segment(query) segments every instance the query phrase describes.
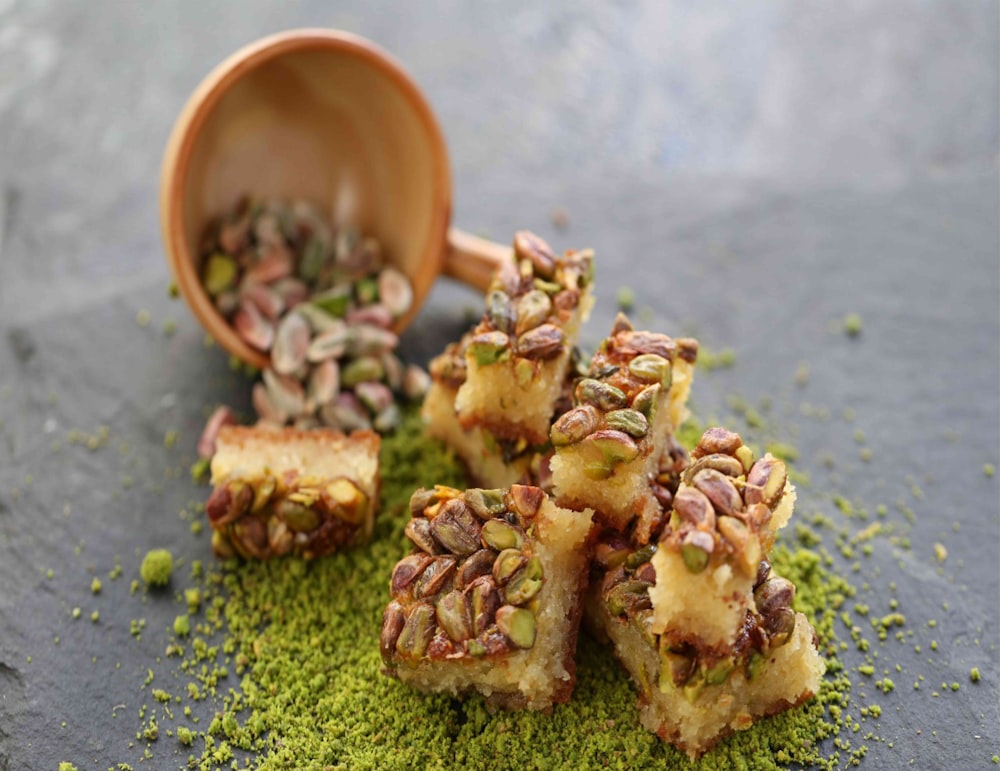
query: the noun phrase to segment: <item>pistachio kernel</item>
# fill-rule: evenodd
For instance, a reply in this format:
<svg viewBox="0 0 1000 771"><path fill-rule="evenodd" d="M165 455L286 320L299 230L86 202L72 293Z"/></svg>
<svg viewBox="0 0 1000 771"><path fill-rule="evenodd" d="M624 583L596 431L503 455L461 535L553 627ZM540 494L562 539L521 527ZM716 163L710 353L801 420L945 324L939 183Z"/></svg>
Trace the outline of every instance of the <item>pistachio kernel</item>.
<svg viewBox="0 0 1000 771"><path fill-rule="evenodd" d="M499 630L517 647L523 649L529 649L534 645L536 634L536 619L530 610L514 607L510 605L503 605L496 611L496 623Z"/></svg>
<svg viewBox="0 0 1000 771"><path fill-rule="evenodd" d="M437 541L433 538L430 527L430 522L426 519L422 517L412 518L408 521L404 531L406 536L410 541L424 552L431 555L436 555L441 553L441 548Z"/></svg>
<svg viewBox="0 0 1000 771"><path fill-rule="evenodd" d="M700 530L691 530L684 538L680 548L680 552L685 565L691 573L699 573L705 569L715 546L714 539L710 533Z"/></svg>
<svg viewBox="0 0 1000 771"><path fill-rule="evenodd" d="M465 501L479 519L487 520L503 514L506 509L504 498L504 491L500 489L484 489L474 488L465 491L463 496Z"/></svg>
<svg viewBox="0 0 1000 771"><path fill-rule="evenodd" d="M782 577L775 575L764 581L761 585L754 589L754 599L759 613L763 616L767 616L781 608L791 608L795 594L795 587L793 583Z"/></svg>
<svg viewBox="0 0 1000 771"><path fill-rule="evenodd" d="M503 586L507 584L513 576L523 569L527 563L527 558L521 553L520 549L514 549L512 548L501 551L494 562L492 570L493 577L498 585Z"/></svg>
<svg viewBox="0 0 1000 771"><path fill-rule="evenodd" d="M520 231L515 234L514 243L515 255L522 260L529 260L533 269L534 274L544 279L551 279L555 274L557 262L556 256L549 245L537 235L528 231Z"/></svg>
<svg viewBox="0 0 1000 771"><path fill-rule="evenodd" d="M540 361L545 361L555 358L565 350L565 334L561 329L553 324L545 323L522 333L517 339L517 351L519 355L528 359Z"/></svg>
<svg viewBox="0 0 1000 771"><path fill-rule="evenodd" d="M605 416L606 425L612 429L618 430L637 438L645 437L649 429L648 420L642 412L632 409L621 409L609 412Z"/></svg>
<svg viewBox="0 0 1000 771"><path fill-rule="evenodd" d="M436 604L436 618L438 623L452 641L462 642L472 637L472 621L470 607L462 591L454 590L444 595Z"/></svg>
<svg viewBox="0 0 1000 771"><path fill-rule="evenodd" d="M764 503L773 509L781 499L787 479L787 470L785 464L781 461L768 454L753 465L747 475L747 486L744 494L747 504Z"/></svg>
<svg viewBox="0 0 1000 771"><path fill-rule="evenodd" d="M723 515L732 516L743 509L743 502L738 491L731 478L712 468L704 468L693 477L693 485L710 500L718 513Z"/></svg>
<svg viewBox="0 0 1000 771"><path fill-rule="evenodd" d="M688 522L699 528L710 530L714 530L716 526L716 515L710 500L696 488L686 486L682 486L673 497L673 510L678 514L682 521Z"/></svg>
<svg viewBox="0 0 1000 771"><path fill-rule="evenodd" d="M465 559L457 569L455 579L456 585L461 588L466 587L482 576L491 575L494 562L497 555L492 549L484 548L474 553Z"/></svg>
<svg viewBox="0 0 1000 771"><path fill-rule="evenodd" d="M252 504L254 493L251 487L240 481L234 480L218 486L214 489L206 503L206 513L213 527L218 528L230 523L244 514Z"/></svg>
<svg viewBox="0 0 1000 771"><path fill-rule="evenodd" d="M542 586L542 565L538 557L532 557L527 563L524 568L512 577L503 592L505 600L509 605L523 605L530 601L540 590Z"/></svg>
<svg viewBox="0 0 1000 771"><path fill-rule="evenodd" d="M728 477L737 478L744 473L743 465L737 458L730 455L716 453L703 456L693 461L691 465L684 471L684 478L691 481L702 469L712 469Z"/></svg>
<svg viewBox="0 0 1000 771"><path fill-rule="evenodd" d="M466 350L468 356L472 358L479 367L489 366L509 357L511 352L510 341L506 333L498 331L492 331L475 335L469 343Z"/></svg>
<svg viewBox="0 0 1000 771"><path fill-rule="evenodd" d="M567 411L555 421L550 431L550 439L554 447L560 447L578 443L595 431L598 427L600 419L595 408L590 405L583 405Z"/></svg>
<svg viewBox="0 0 1000 771"><path fill-rule="evenodd" d="M545 497L545 492L536 486L514 484L510 486L508 496L509 508L520 516L522 523L527 523L534 519L538 512Z"/></svg>
<svg viewBox="0 0 1000 771"><path fill-rule="evenodd" d="M501 290L494 290L488 293L486 304L486 316L491 325L497 330L506 334L511 333L514 320L510 297Z"/></svg>
<svg viewBox="0 0 1000 771"><path fill-rule="evenodd" d="M483 544L499 552L505 549L520 549L524 540L523 532L518 528L500 519L491 519L483 524L481 534Z"/></svg>
<svg viewBox="0 0 1000 771"><path fill-rule="evenodd" d="M500 597L492 577L485 576L476 580L466 588L466 594L470 601L473 623L473 628L476 635L482 635L494 621L496 612L500 606Z"/></svg>
<svg viewBox="0 0 1000 771"><path fill-rule="evenodd" d="M660 384L664 387L669 387L671 383L671 364L669 360L655 353L639 354L629 362L628 367L629 373L635 378L643 382Z"/></svg>
<svg viewBox="0 0 1000 771"><path fill-rule="evenodd" d="M415 581L413 591L415 597L424 598L432 596L440 592L447 584L455 572L457 563L454 557L448 556L438 556L430 559L432 560Z"/></svg>
<svg viewBox="0 0 1000 771"><path fill-rule="evenodd" d="M590 404L606 412L611 410L624 408L627 404L627 399L625 393L614 386L592 378L583 378L577 384L574 392L577 403Z"/></svg>
<svg viewBox="0 0 1000 771"><path fill-rule="evenodd" d="M434 607L430 603L422 602L412 608L404 625L397 638L396 649L403 656L414 659L419 659L424 655L434 634L436 616Z"/></svg>
<svg viewBox="0 0 1000 771"><path fill-rule="evenodd" d="M397 642L406 622L406 617L402 606L397 600L392 600L384 610L380 638L380 653L383 661L387 665L391 663L392 655L396 648Z"/></svg>
<svg viewBox="0 0 1000 771"><path fill-rule="evenodd" d="M320 495L320 499L327 510L337 518L353 525L360 525L365 518L367 498L364 493L355 483L344 477L332 481L324 487Z"/></svg>
<svg viewBox="0 0 1000 771"><path fill-rule="evenodd" d="M542 324L552 311L552 303L548 295L543 291L536 289L532 289L518 299L516 309L515 334L519 336L526 332L535 328Z"/></svg>
<svg viewBox="0 0 1000 771"><path fill-rule="evenodd" d="M703 433L693 454L697 457L704 455L720 453L732 456L742 444L742 439L738 434L721 427L711 427Z"/></svg>
<svg viewBox="0 0 1000 771"><path fill-rule="evenodd" d="M649 423L652 421L656 413L658 399L663 387L659 384L654 384L643 389L633 398L632 405L632 409L644 415Z"/></svg>
<svg viewBox="0 0 1000 771"><path fill-rule="evenodd" d="M605 595L605 600L609 612L614 616L622 616L635 611L650 609L652 604L649 594L650 582L634 579L630 579L621 582L612 587Z"/></svg>
<svg viewBox="0 0 1000 771"><path fill-rule="evenodd" d="M794 631L796 620L795 612L790 608L784 607L776 610L764 617L764 628L768 635L768 641L771 647L781 647L789 641Z"/></svg>
<svg viewBox="0 0 1000 771"><path fill-rule="evenodd" d="M417 580L432 561L430 556L420 553L416 553L407 556L397 562L393 569L390 582L391 593L394 597L404 592Z"/></svg>
<svg viewBox="0 0 1000 771"><path fill-rule="evenodd" d="M320 515L315 509L286 498L275 506L275 513L292 531L300 533L310 532L320 525Z"/></svg>
<svg viewBox="0 0 1000 771"><path fill-rule="evenodd" d="M469 555L480 548L481 525L469 506L462 499L454 498L446 501L430 524L430 529L436 540L451 553L461 556Z"/></svg>

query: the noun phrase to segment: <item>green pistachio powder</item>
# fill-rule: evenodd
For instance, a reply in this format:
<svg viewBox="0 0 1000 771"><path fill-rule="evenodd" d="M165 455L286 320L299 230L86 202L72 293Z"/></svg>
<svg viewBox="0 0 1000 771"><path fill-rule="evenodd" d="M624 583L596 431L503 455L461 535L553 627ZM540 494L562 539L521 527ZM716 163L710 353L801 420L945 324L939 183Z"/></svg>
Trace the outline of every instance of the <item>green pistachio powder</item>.
<svg viewBox="0 0 1000 771"><path fill-rule="evenodd" d="M179 617L156 672L149 668L141 688L151 696L139 711L135 742L128 742L133 762L177 765L198 768L444 768L667 767L765 769L802 765L830 768L858 764L868 748L848 738L858 736L859 723L882 714L876 703L858 709L850 706L851 677L837 656L848 645L836 637L836 619L847 625L847 602L856 589L838 573L817 529L829 529L830 521L817 514L780 539L771 556L775 569L796 584L795 607L812 619L828 669L818 696L806 704L762 721L726 739L695 763L638 725L635 688L609 650L582 633L577 653L578 679L572 701L546 714L528 711L491 713L479 695L460 701L446 696L421 694L383 675L377 641L392 567L409 548L404 533L410 493L417 487L438 483L465 487L464 474L448 450L424 436L417 410L410 408L400 429L382 441L382 502L371 544L312 562L291 558L262 562L193 563L189 578L173 577L191 584L174 599L189 612ZM171 575L170 553L156 551L143 562L141 574L148 584L164 583ZM684 445L694 446L702 430L690 421L681 433ZM870 643L850 624L852 642L864 651ZM836 534L836 547L843 553L850 537L845 529ZM853 546L875 534L870 526L849 541ZM146 595L155 602L170 602L169 594ZM894 616L878 630L880 639L896 620ZM126 771L134 767L123 761L114 768ZM880 741L871 730L863 738Z"/></svg>

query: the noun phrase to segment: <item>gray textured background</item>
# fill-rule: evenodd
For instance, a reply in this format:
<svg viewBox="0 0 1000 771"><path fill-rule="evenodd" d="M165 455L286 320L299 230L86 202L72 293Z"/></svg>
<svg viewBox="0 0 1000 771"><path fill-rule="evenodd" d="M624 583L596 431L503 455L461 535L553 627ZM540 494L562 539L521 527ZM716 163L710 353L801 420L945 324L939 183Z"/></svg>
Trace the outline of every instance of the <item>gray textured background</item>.
<svg viewBox="0 0 1000 771"><path fill-rule="evenodd" d="M54 768L60 758L98 769L140 755L125 748L136 729L136 687L163 634L134 641L121 631L140 612L162 630L174 609L101 601L102 624L68 621L70 607L91 607L88 567L103 575L120 554L128 579L146 548L167 543L187 560L207 556L207 540L193 541L175 512L204 493L162 471L187 466L207 404L246 398L218 350L207 350L187 309L167 301L156 201L160 155L173 120L193 87L224 56L255 37L294 26L333 26L361 33L395 53L425 90L448 136L455 182L455 224L505 241L516 227L536 228L560 247L591 245L598 250L599 303L585 335L593 343L609 327L618 286L632 286L650 324L671 333L692 332L708 347L736 349L734 368L698 375L693 401L701 414L729 417L734 393L754 405L770 400L769 427L797 445L813 486L801 491L799 511L836 515L829 494L836 491L871 508L883 501L910 547L879 537L854 580L877 613L888 613L886 585L892 581L912 639L886 642L879 665L900 665L895 691L884 696L855 673L854 699L884 706L864 766L874 768L988 767L1000 748L998 646L1000 591L998 479L984 476L983 463L1000 464L1000 229L998 221L998 8L997 2L815 2L425 3L157 3L0 0L0 769ZM472 294L442 283L408 337L409 349L426 357L460 329ZM50 448L73 428L93 433L104 423L112 433L107 449ZM865 326L858 340L830 328L848 312L860 312ZM570 211L569 230L554 231L549 214L558 205ZM874 457L862 464L853 433L861 428ZM168 429L181 430L181 448L168 453L161 440ZM167 317L178 320L179 333L166 340L159 327ZM811 365L808 386L793 384L801 360ZM133 319L140 308L150 309L154 323L140 330ZM931 697L942 681L962 683L960 691ZM853 648L844 657L852 669L864 660ZM933 558L938 541L949 549L944 564ZM983 683L967 682L972 665L983 671ZM897 502L914 510L912 526L897 510ZM161 749L154 767L174 765Z"/></svg>

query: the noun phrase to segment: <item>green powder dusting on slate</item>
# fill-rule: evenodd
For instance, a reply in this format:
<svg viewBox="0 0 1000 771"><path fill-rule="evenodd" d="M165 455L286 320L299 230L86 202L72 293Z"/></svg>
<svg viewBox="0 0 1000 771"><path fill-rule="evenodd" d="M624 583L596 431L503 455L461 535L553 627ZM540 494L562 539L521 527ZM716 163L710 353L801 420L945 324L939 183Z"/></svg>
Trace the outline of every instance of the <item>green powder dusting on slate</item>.
<svg viewBox="0 0 1000 771"><path fill-rule="evenodd" d="M214 719L176 733L182 746L194 741L194 766L212 768L222 758L247 753L243 762L260 769L347 767L360 769L430 767L517 768L559 765L575 767L690 767L685 756L638 725L635 689L610 652L583 633L579 641L577 686L571 704L556 706L550 715L528 712L489 713L482 698L473 697L463 703L445 696L420 694L381 674L378 639L392 565L408 551L404 530L409 496L416 487L438 483L464 487L466 483L450 452L423 437L418 416L411 409L401 429L382 441L382 505L371 545L309 563L294 559L226 564L204 576L205 587L221 580L222 639L210 640L231 655L240 687L233 692L233 677L207 687L218 711ZM846 756L861 757L865 748L851 750L844 733L850 682L836 656L840 648L833 629L840 600L854 592L848 584L825 569L821 557L809 550L792 551L779 544L772 555L776 569L798 585L795 606L813 619L829 669L818 698L730 737L690 768L772 769L794 764L832 768ZM837 748L819 742L837 736Z"/></svg>
<svg viewBox="0 0 1000 771"><path fill-rule="evenodd" d="M141 563L140 575L146 584L152 586L164 586L169 582L173 568L173 557L169 550L161 549L155 549L148 552Z"/></svg>

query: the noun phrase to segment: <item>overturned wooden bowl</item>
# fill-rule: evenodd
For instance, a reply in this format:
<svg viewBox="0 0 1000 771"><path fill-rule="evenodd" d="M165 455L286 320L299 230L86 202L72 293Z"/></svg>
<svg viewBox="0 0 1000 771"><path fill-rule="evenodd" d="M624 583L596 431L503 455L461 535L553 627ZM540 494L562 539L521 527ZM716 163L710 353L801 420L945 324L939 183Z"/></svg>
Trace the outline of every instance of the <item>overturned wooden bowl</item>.
<svg viewBox="0 0 1000 771"><path fill-rule="evenodd" d="M163 160L160 196L161 225L167 257L181 293L207 331L230 353L262 369L268 357L245 342L219 312L202 285L200 243L210 222L232 209L244 197L306 199L316 203L334 224L351 223L380 240L389 261L409 277L415 295L412 307L395 325L400 332L417 313L437 276L444 273L484 290L498 261L510 254L509 249L450 227L452 189L447 148L435 116L416 84L390 55L362 37L336 30L304 29L276 34L245 46L217 66L194 91L174 125Z"/></svg>

